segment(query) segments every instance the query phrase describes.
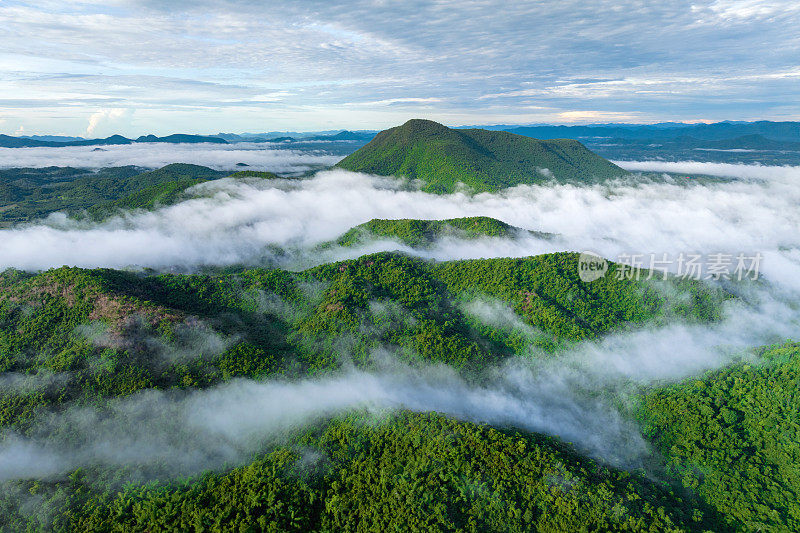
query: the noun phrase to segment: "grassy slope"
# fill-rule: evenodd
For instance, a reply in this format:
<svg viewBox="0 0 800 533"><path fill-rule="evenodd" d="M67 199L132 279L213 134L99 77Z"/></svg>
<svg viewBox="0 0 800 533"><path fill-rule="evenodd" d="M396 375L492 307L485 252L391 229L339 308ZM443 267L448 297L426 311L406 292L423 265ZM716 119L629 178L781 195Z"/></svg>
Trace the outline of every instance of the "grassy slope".
<svg viewBox="0 0 800 533"><path fill-rule="evenodd" d="M624 170L591 152L577 141L564 139L543 141L504 132L475 129L469 130L453 130L434 122L423 120L410 120L404 125L381 132L369 143L341 161L336 166L349 170L384 175L404 176L425 181L424 190L431 192L452 192L460 181L476 191L493 191L523 183L539 183L549 179L540 169L547 169L557 181L594 182L627 174Z"/></svg>

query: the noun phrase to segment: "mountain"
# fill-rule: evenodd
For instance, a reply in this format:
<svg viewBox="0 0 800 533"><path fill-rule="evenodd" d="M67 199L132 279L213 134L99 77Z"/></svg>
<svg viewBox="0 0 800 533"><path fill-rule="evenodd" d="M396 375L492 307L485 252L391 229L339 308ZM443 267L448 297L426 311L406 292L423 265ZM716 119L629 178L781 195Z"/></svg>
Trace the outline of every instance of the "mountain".
<svg viewBox="0 0 800 533"><path fill-rule="evenodd" d="M366 141L372 139L376 133L372 132L354 132L345 130L336 134L330 135L316 135L304 138L303 140L315 140L338 141L354 140L355 141Z"/></svg>
<svg viewBox="0 0 800 533"><path fill-rule="evenodd" d="M382 131L367 144L335 165L346 170L390 176L401 176L422 180L425 184L422 190L439 193L453 192L460 181L477 192L498 190L520 184L540 183L553 179L563 182L595 182L628 174L623 170L588 150L578 141L563 139L543 141L505 132L476 129L461 130L448 128L433 121L414 119L401 126Z"/></svg>
<svg viewBox="0 0 800 533"><path fill-rule="evenodd" d="M758 134L777 141L800 142L800 122L773 122L769 121L747 122L734 122L726 121L712 124L677 124L633 125L617 124L574 126L557 126L549 125L500 127L505 131L541 139L562 138L585 139L593 138L597 139L604 138L632 139L656 141L662 141L687 136L703 140L720 140Z"/></svg>
<svg viewBox="0 0 800 533"><path fill-rule="evenodd" d="M3 134L0 134L0 147L17 148L22 147L52 146L65 144L61 142L47 141L38 140L24 137L16 137Z"/></svg>
<svg viewBox="0 0 800 533"><path fill-rule="evenodd" d="M29 222L42 218L54 212L65 212L79 218L86 211L93 219L102 219L120 210L149 209L173 204L185 198L184 192L189 188L200 183L225 177L242 178L275 179L280 177L272 173L248 170L236 172L220 171L199 165L175 163L158 169L146 171L142 168L130 166L105 168L96 171L66 167L0 169L0 228L12 226L21 222Z"/></svg>
<svg viewBox="0 0 800 533"><path fill-rule="evenodd" d="M714 140L710 141L700 140L693 138L680 138L678 142L682 141L696 149L706 148L720 150L759 150L780 151L784 150L791 151L800 151L800 141L783 141L768 138L760 134L750 134L728 139Z"/></svg>
<svg viewBox="0 0 800 533"><path fill-rule="evenodd" d="M100 139L87 139L67 141L47 141L28 138L13 137L0 134L0 147L55 147L78 146L113 145L122 145L131 144L133 141L120 135L113 135L109 137Z"/></svg>
<svg viewBox="0 0 800 533"><path fill-rule="evenodd" d="M66 142L86 140L82 137L69 136L55 135L22 135L21 138L25 138L35 140L43 141L62 142Z"/></svg>
<svg viewBox="0 0 800 533"><path fill-rule="evenodd" d="M123 145L132 144L133 141L120 135L113 135L109 137L101 139L93 139L74 141L63 143L56 143L56 146L83 146L106 145Z"/></svg>
<svg viewBox="0 0 800 533"><path fill-rule="evenodd" d="M641 161L645 160L676 161L699 160L709 162L737 164L750 164L794 166L800 165L800 141L780 140L757 133L717 139L705 139L679 132L684 130L673 128L672 133L665 137L656 132L655 136L646 138L630 137L591 137L581 138L587 147L603 157L616 161Z"/></svg>

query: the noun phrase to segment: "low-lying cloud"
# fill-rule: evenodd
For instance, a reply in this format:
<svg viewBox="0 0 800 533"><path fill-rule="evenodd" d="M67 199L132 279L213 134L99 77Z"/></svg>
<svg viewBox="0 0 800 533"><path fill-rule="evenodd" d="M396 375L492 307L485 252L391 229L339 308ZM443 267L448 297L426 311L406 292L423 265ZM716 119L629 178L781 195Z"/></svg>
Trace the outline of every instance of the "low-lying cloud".
<svg viewBox="0 0 800 533"><path fill-rule="evenodd" d="M270 443L280 443L289 431L358 408L385 414L395 409L440 412L466 420L561 435L594 455L616 463L641 458L648 450L632 422L626 422L607 403L586 397L579 406L574 395L565 395L565 383L551 378L541 380L524 367L509 367L485 386L471 386L449 368L441 366L416 369L405 367L374 373L353 370L335 376L291 382L260 382L237 380L209 390L186 393L148 391L114 402L108 408L75 407L39 420L29 438L6 432L0 444L0 480L52 477L85 466L124 467L147 469L170 475L182 475L239 464Z"/></svg>
<svg viewBox="0 0 800 533"><path fill-rule="evenodd" d="M800 167L773 167L687 162L682 170L744 178L717 183L629 180L589 186L546 184L514 187L500 193L429 195L397 180L338 170L323 171L310 180L222 180L198 186L200 197L152 212L129 213L98 224L79 223L56 214L44 223L0 231L0 268L44 269L63 265L121 267L135 266L160 268L234 264L279 264L293 269L379 250L399 249L428 258L443 259L531 255L561 250L593 250L613 260L626 253L687 253L691 252L764 253L761 271L790 283L798 257L790 251L800 249L800 209ZM447 236L425 250L413 250L390 239L379 239L360 247L309 252L316 244L332 240L352 227L373 218L411 218L438 219L477 215L491 216L522 228L559 234L556 239L544 240L529 234L516 238L462 240ZM676 163L644 162L635 164L641 168L677 170ZM280 255L273 252L275 246L284 250Z"/></svg>
<svg viewBox="0 0 800 533"><path fill-rule="evenodd" d="M800 167L788 166L770 166L754 164L719 163L695 161L677 161L673 162L663 161L613 161L619 166L630 171L645 171L668 172L695 174L701 174L714 176L761 180L775 179L780 180L797 178Z"/></svg>
<svg viewBox="0 0 800 533"><path fill-rule="evenodd" d="M66 166L95 169L109 167L130 165L149 168L158 168L173 163L188 163L201 165L220 170L240 170L245 169L283 173L299 173L310 169L336 164L342 157L319 150L308 151L272 148L269 144L257 143L215 144L211 143L183 144L159 143L137 143L128 145L9 148L0 148L0 168Z"/></svg>

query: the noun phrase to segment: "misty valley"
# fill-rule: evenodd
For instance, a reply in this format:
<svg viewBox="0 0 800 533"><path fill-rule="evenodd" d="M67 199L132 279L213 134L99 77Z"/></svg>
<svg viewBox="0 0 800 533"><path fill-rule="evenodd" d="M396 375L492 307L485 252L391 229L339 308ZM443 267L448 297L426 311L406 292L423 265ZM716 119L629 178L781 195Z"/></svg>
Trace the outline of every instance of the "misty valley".
<svg viewBox="0 0 800 533"><path fill-rule="evenodd" d="M800 531L800 209L800 127L795 123L732 123L623 127L610 125L452 128L417 118L384 131L83 139L0 137L0 531Z"/></svg>

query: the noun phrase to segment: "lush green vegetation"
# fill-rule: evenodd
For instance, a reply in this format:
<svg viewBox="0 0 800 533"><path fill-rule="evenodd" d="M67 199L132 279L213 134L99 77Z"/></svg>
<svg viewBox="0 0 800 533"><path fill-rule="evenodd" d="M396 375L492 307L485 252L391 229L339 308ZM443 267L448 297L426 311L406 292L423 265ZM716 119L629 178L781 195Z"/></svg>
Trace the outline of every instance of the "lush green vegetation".
<svg viewBox="0 0 800 533"><path fill-rule="evenodd" d="M654 531L797 530L800 459L797 411L800 346L788 345L765 350L761 363L740 364L682 384L645 391L638 409L644 431L664 455L667 466L654 477L620 471L592 461L556 439L456 421L437 414L401 413L383 417L358 413L315 425L265 449L244 466L191 478L124 483L125 475L88 468L45 481L23 480L3 483L0 510L7 530L121 531L136 530L375 530ZM0 378L16 377L16 384L0 390L0 427L27 436L43 414L79 405L103 406L109 400L151 389L200 389L237 377L294 379L338 370L343 364L370 369L377 348L389 349L412 366L429 361L449 364L472 381L506 357L557 356L564 346L616 330L676 320L705 321L718 319L724 293L696 282L672 280L657 282L618 280L613 272L590 284L578 280L575 254L564 253L525 258L432 263L395 253L381 253L298 272L258 269L212 274L143 274L104 269L59 268L35 275L11 270L0 275ZM509 309L537 337L517 337L469 310L475 300L490 301ZM375 223L375 228L411 236L431 230L429 225ZM512 229L490 219L481 219L480 234Z"/></svg>
<svg viewBox="0 0 800 533"><path fill-rule="evenodd" d="M120 211L139 209L150 210L159 207L169 206L187 198L186 191L192 186L228 175L227 173L212 171L214 174L203 176L203 171L194 173L188 171L185 175L199 174L204 177L193 178L185 177L182 171L173 175L174 181L167 181L143 188L119 199L94 205L87 209L88 214L96 219L101 219ZM254 171L239 171L230 175L231 178L245 178L276 179L280 177L270 172ZM160 172L168 167L164 168L154 172ZM169 176L169 172L164 173Z"/></svg>
<svg viewBox="0 0 800 533"><path fill-rule="evenodd" d="M172 164L156 170L149 171L129 166L102 169L96 172L68 167L52 167L37 169L18 169L0 170L0 227L8 226L41 218L53 212L62 211L76 215L87 209L97 215L105 214L116 208L152 207L162 202L176 201L181 191L199 182L223 177L229 174L198 165L182 164Z"/></svg>
<svg viewBox="0 0 800 533"><path fill-rule="evenodd" d="M248 177L252 177L264 179L277 179L280 177L274 173L262 171L245 170L243 171L238 171L232 174L233 177L238 177L243 178Z"/></svg>
<svg viewBox="0 0 800 533"><path fill-rule="evenodd" d="M641 410L644 428L667 458L671 473L726 518L727 524L741 531L779 531L792 532L800 530L800 381L800 344L792 343L763 349L758 363L741 363L677 385L651 391L643 400Z"/></svg>
<svg viewBox="0 0 800 533"><path fill-rule="evenodd" d="M464 311L463 304L477 297L491 297L515 310L525 322L543 332L536 342L539 349L552 351L557 344L596 337L612 329L681 316L692 321L713 319L722 296L696 284L680 285L682 293L674 303L644 282L620 281L611 275L587 285L577 279L576 254L557 254L521 259L478 260L435 264L397 254L382 253L295 273L258 269L219 275L141 275L106 269L61 268L34 275L9 270L0 277L0 371L33 375L40 372L69 374L69 380L44 392L37 390L23 401L16 394L0 400L0 425L25 421L38 406L122 395L146 388L207 386L234 376L261 377L281 372L297 376L338 368L345 360L368 366L376 348L391 346L407 361L437 361L475 372L526 347L505 344L505 334ZM165 355L193 350L198 354L175 361ZM213 339L219 348L209 353L197 339Z"/></svg>
<svg viewBox="0 0 800 533"><path fill-rule="evenodd" d="M185 198L185 191L194 185L223 177L271 179L280 178L273 173L249 170L232 173L190 164L175 163L149 172L133 166L108 168L97 171L67 167L29 168L0 170L0 228L8 227L21 222L29 222L59 211L79 217L85 213L95 219L101 219L122 210L149 209L173 204Z"/></svg>
<svg viewBox="0 0 800 533"><path fill-rule="evenodd" d="M223 474L209 474L193 482L132 486L119 491L91 491L80 472L64 483L32 485L28 492L42 498L42 506L55 505L53 513L56 529L76 531L386 531L652 531L699 531L714 528L714 517L682 494L642 476L610 469L582 457L552 439L459 422L434 414L403 413L377 424L356 415L338 420L297 438L300 447L281 448L256 459L252 463ZM59 489L74 495L66 500L60 499ZM26 519L15 516L17 525L25 525Z"/></svg>
<svg viewBox="0 0 800 533"><path fill-rule="evenodd" d="M336 166L349 170L391 176L405 176L411 179L420 179L425 183L423 190L436 193L453 192L459 183L465 184L475 191L496 191L503 188L526 183L539 183L554 179L563 182L597 182L605 179L624 176L627 172L590 151L577 141L565 139L543 141L505 132L476 129L450 129L440 124L425 120L411 120L403 125L382 132L366 145L339 162Z"/></svg>
<svg viewBox="0 0 800 533"><path fill-rule="evenodd" d="M397 219L374 219L353 228L340 237L334 242L341 246L354 246L368 242L377 238L390 238L414 248L424 248L430 246L443 237L471 238L488 237L497 237L512 238L525 233L529 233L541 238L549 238L553 235L539 232L527 232L490 217L467 217L443 220Z"/></svg>

